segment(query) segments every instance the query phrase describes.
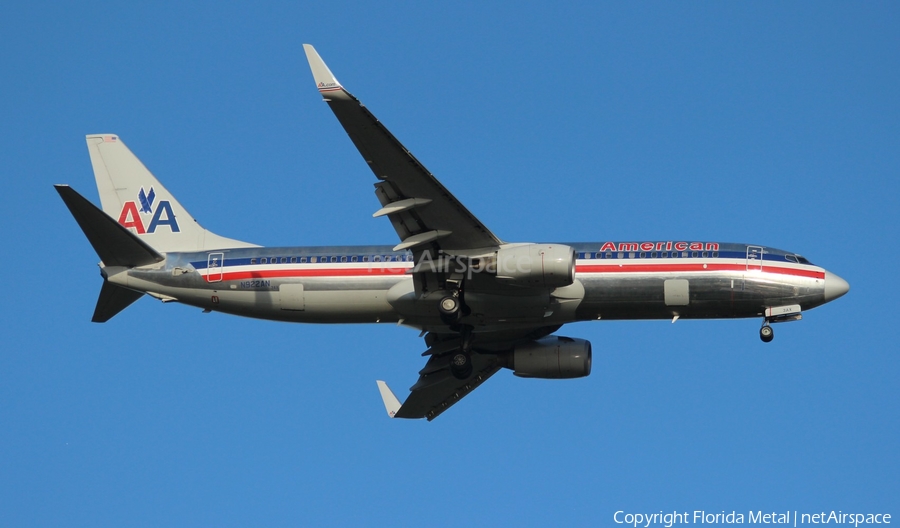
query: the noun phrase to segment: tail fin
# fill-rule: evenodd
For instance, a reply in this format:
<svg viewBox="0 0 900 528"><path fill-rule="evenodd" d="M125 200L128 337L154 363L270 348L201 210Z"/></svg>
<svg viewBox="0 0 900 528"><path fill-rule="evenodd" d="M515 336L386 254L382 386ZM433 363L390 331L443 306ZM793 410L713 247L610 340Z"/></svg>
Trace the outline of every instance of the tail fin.
<svg viewBox="0 0 900 528"><path fill-rule="evenodd" d="M116 135L112 134L87 135L86 140L102 205L103 211L159 252L184 251L197 251L241 247L254 247L256 245L219 236L201 227L197 222L126 146Z"/></svg>

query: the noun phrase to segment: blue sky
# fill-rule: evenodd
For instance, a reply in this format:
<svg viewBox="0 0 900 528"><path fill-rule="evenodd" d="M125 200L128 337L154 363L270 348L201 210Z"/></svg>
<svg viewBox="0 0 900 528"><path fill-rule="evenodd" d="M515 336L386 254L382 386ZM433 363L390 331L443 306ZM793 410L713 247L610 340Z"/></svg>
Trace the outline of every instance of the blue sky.
<svg viewBox="0 0 900 528"><path fill-rule="evenodd" d="M900 513L900 423L897 306L892 286L898 254L900 139L900 8L891 2L623 3L374 3L334 2L313 5L220 3L11 3L0 8L0 109L5 192L0 194L1 244L7 268L0 375L0 524L94 526L299 526L613 525L613 512L789 510ZM206 228L226 236L268 245L393 244L396 236L386 219L374 219L373 177L315 89L300 44L312 42L333 71L462 202L500 237L513 241L709 240L757 243L798 252L851 282L849 295L806 314L802 322L778 326L771 345L758 340L759 321L604 322L566 326L559 334L592 340L595 370L586 380L520 380L505 370L434 422L387 420L373 380L385 378L401 396L421 369L423 345L413 330L388 326L301 326L243 319L143 299L105 325L89 323L101 282L94 254L50 184L66 183L98 202L83 135L116 132Z"/></svg>

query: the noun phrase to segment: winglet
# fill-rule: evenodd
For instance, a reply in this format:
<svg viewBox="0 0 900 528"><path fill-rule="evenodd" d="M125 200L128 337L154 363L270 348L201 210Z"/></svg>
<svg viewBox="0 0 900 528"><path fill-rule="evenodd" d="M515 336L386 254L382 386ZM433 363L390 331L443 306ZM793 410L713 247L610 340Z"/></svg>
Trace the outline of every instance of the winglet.
<svg viewBox="0 0 900 528"><path fill-rule="evenodd" d="M312 45L304 44L303 46L318 90L322 93L337 91L341 90L342 87L335 77L316 51Z"/></svg>
<svg viewBox="0 0 900 528"><path fill-rule="evenodd" d="M378 380L376 381L384 404L389 417L394 418L402 405L384 381Z"/></svg>

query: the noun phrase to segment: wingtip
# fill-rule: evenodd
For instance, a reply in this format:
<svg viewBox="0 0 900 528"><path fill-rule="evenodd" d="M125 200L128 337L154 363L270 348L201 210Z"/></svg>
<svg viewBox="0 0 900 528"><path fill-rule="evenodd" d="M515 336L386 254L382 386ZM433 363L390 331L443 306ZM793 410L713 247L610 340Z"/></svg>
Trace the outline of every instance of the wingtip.
<svg viewBox="0 0 900 528"><path fill-rule="evenodd" d="M320 92L324 93L326 92L340 90L342 87L328 67L321 58L313 46L309 44L302 44L315 81L316 85Z"/></svg>
<svg viewBox="0 0 900 528"><path fill-rule="evenodd" d="M402 405L384 381L376 380L376 382L386 410L389 417L394 418Z"/></svg>

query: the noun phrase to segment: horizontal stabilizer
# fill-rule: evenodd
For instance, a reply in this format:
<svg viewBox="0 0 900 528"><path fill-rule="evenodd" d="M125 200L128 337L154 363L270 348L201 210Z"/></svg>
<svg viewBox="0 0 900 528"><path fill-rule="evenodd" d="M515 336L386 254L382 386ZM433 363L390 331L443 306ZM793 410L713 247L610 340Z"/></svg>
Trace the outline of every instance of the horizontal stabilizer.
<svg viewBox="0 0 900 528"><path fill-rule="evenodd" d="M389 417L394 418L401 405L399 401L384 381L378 380L376 381L384 404Z"/></svg>
<svg viewBox="0 0 900 528"><path fill-rule="evenodd" d="M107 321L141 297L143 293L127 289L108 282L104 281L91 322L103 323Z"/></svg>
<svg viewBox="0 0 900 528"><path fill-rule="evenodd" d="M162 261L165 258L132 233L67 185L54 185L56 189L105 266L115 266L134 267Z"/></svg>

